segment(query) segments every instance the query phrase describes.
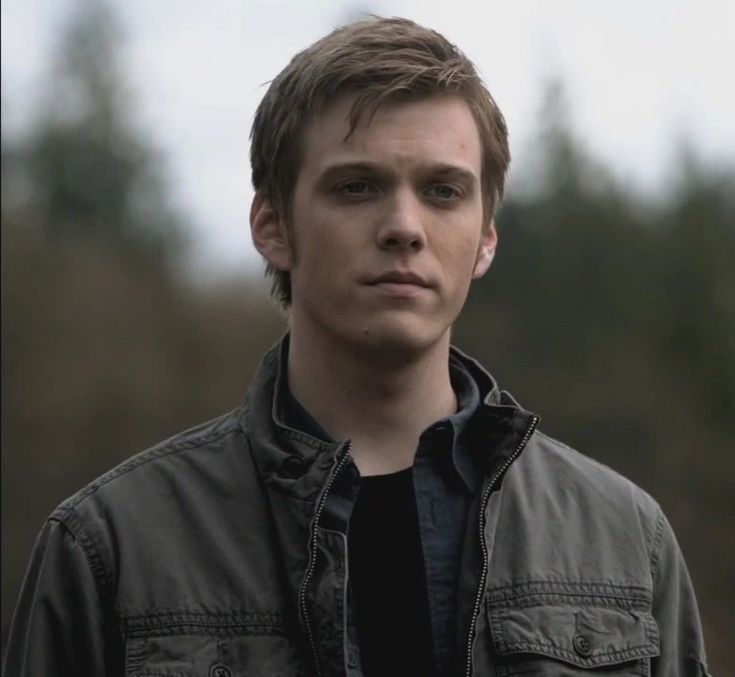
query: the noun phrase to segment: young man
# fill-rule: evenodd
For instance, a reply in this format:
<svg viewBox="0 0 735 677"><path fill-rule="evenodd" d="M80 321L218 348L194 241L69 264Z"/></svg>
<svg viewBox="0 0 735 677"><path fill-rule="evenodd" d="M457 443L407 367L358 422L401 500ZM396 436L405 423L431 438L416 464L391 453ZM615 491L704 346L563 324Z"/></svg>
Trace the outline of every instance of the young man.
<svg viewBox="0 0 735 677"><path fill-rule="evenodd" d="M288 310L290 332L263 360L242 408L170 440L121 465L60 505L40 535L17 610L8 650L7 675L352 675L678 675L705 676L705 658L695 598L675 537L655 501L627 480L537 431L538 418L518 405L477 362L450 347L450 332L473 280L492 263L498 238L492 218L503 192L509 154L504 119L468 60L443 37L403 19L380 19L342 27L297 55L271 85L257 113L252 132L254 199L251 212L252 238L274 277L274 293Z"/></svg>

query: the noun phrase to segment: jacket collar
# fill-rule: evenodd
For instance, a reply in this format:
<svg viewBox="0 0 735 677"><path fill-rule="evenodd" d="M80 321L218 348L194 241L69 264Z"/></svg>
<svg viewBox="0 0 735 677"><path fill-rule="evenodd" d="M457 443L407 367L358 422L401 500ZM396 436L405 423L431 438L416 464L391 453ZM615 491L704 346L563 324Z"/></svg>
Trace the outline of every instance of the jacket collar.
<svg viewBox="0 0 735 677"><path fill-rule="evenodd" d="M279 412L278 394L284 375L288 338L287 334L279 343L266 353L254 377L243 407L240 422L270 505L274 531L280 546L283 568L294 607L301 610L310 556L315 545L311 537L321 498L329 485L329 478L336 473L338 460L346 442L328 443L286 426ZM499 390L493 378L473 359L453 348L451 353L466 366L478 383L483 403L473 421L489 416L497 425L493 425L494 435L483 438L482 450L487 448L484 474L503 471L522 437L532 415L522 410L509 395ZM485 431L488 421L480 421Z"/></svg>
<svg viewBox="0 0 735 677"><path fill-rule="evenodd" d="M491 374L476 360L453 346L450 351L454 358L460 360L479 386L482 400L482 405L470 423L468 435L478 441L471 446L483 456L479 460L481 471L486 477L505 465L507 460L511 458L534 420L538 421L539 417L522 407L509 392L500 389Z"/></svg>
<svg viewBox="0 0 735 677"><path fill-rule="evenodd" d="M266 484L292 497L303 500L314 500L324 485L337 453L344 443L330 443L289 427L283 421L280 393L284 382L289 337L287 333L281 340L266 353L254 377L246 399L242 423L251 441L251 447L255 462Z"/></svg>
<svg viewBox="0 0 735 677"><path fill-rule="evenodd" d="M328 442L288 426L284 421L280 394L284 386L289 336L287 332L282 339L266 353L255 375L246 399L242 422L252 442L251 446L254 459L263 479L267 485L294 498L310 501L316 500L324 486L338 454L347 441ZM479 386L482 403L474 424L481 430L487 430L488 422L497 428L503 439L502 447L510 447L526 428L533 414L524 410L508 392L500 390L496 381L477 361L452 345L450 349L451 359L459 361Z"/></svg>

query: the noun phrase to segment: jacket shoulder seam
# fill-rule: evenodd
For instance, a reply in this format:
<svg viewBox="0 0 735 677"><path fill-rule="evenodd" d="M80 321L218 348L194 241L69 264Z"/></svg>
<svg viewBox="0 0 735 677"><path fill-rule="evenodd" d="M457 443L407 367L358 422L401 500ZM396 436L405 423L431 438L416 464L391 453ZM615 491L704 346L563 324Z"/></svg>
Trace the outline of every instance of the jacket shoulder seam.
<svg viewBox="0 0 735 677"><path fill-rule="evenodd" d="M663 543L663 538L665 522L664 512L658 509L658 518L656 524L656 528L653 540L651 546L651 553L650 557L651 561L651 572L652 578L656 577L660 559Z"/></svg>
<svg viewBox="0 0 735 677"><path fill-rule="evenodd" d="M224 429L217 430L204 435L179 440L175 438L169 442L165 442L129 459L101 476L62 503L52 514L52 518L59 513L74 509L91 495L110 482L144 464L178 452L204 445L217 440L231 433L242 431L238 423L232 423Z"/></svg>
<svg viewBox="0 0 735 677"><path fill-rule="evenodd" d="M648 492L629 478L599 460L581 453L563 442L559 441L540 431L537 431L539 435L552 444L571 453L581 457L594 466L613 474L633 490L634 501L643 509L646 526L646 547L648 551L652 575L655 575L659 563L660 553L663 547L663 539L665 528L665 516L658 503Z"/></svg>
<svg viewBox="0 0 735 677"><path fill-rule="evenodd" d="M86 560L95 581L99 597L102 601L111 602L113 598L113 591L112 578L104 562L99 549L91 536L87 533L75 512L70 509L62 515L58 510L49 518L49 522L56 522L70 533L78 545Z"/></svg>

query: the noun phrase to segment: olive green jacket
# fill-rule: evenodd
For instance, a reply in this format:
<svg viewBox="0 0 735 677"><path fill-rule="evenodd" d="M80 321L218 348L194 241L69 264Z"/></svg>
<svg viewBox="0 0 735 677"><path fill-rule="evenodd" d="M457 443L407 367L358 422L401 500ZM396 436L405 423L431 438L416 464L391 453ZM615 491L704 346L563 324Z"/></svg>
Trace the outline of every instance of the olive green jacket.
<svg viewBox="0 0 735 677"><path fill-rule="evenodd" d="M6 655L6 677L112 677L361 676L359 648L350 603L346 535L322 522L332 482L351 462L348 441L330 445L282 425L275 391L282 361L277 346L266 355L242 406L227 415L179 435L124 462L61 504L51 515L38 538L17 607ZM656 675L661 677L706 675L704 647L695 596L675 536L655 500L620 475L537 431L538 418L519 407L475 361L455 351L481 385L484 414L497 423L487 441L487 474L469 515L459 584L458 675Z"/></svg>

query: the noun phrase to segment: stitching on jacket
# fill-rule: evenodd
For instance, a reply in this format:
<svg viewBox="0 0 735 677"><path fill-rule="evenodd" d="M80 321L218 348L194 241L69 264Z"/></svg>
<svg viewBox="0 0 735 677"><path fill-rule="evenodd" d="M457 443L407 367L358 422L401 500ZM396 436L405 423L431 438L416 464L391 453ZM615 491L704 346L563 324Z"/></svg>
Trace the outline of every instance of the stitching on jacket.
<svg viewBox="0 0 735 677"><path fill-rule="evenodd" d="M507 608L501 608L495 613L489 613L492 637L497 638L497 646L503 646L507 645L507 642L504 631L505 623L509 614Z"/></svg>
<svg viewBox="0 0 735 677"><path fill-rule="evenodd" d="M658 623L653 615L651 614L643 617L643 625L646 638L660 650L660 633Z"/></svg>
<svg viewBox="0 0 735 677"><path fill-rule="evenodd" d="M129 637L143 637L190 634L203 634L215 636L254 635L274 635L281 636L286 634L286 625L282 612L258 612L234 611L217 613L186 610L172 612L164 612L156 614L128 616L121 619L126 633Z"/></svg>
<svg viewBox="0 0 735 677"><path fill-rule="evenodd" d="M648 609L651 602L651 592L646 588L635 586L623 586L606 583L597 583L566 580L531 580L487 589L488 601L495 605L508 605L512 603L514 607L533 606L537 603L535 599L557 598L562 599L574 598L577 602L580 598L589 599L590 604L602 602L607 606Z"/></svg>
<svg viewBox="0 0 735 677"><path fill-rule="evenodd" d="M313 503L315 499L314 495L303 496L289 491L281 486L275 485L276 490L291 498L306 503ZM259 487L264 493L268 491L267 482L259 470L254 474ZM257 462L255 459L251 440L245 431L245 443L247 446L249 454L257 469ZM275 521L272 508L270 508L269 513L271 516L271 525L274 529ZM269 507L271 502L267 502Z"/></svg>
<svg viewBox="0 0 735 677"><path fill-rule="evenodd" d="M60 515L53 516L48 520L58 522L70 533L78 544L88 563L91 572L97 583L98 590L101 600L109 603L113 600L114 594L111 576L104 562L96 543L87 533L77 515L69 509L62 518Z"/></svg>
<svg viewBox="0 0 735 677"><path fill-rule="evenodd" d="M139 674L139 670L143 663L146 649L145 640L141 639L132 639L125 642L125 677L131 677Z"/></svg>
<svg viewBox="0 0 735 677"><path fill-rule="evenodd" d="M197 623L182 623L153 628L139 629L132 629L127 633L128 637L137 639L142 638L178 636L192 635L201 636L225 638L248 636L262 636L286 637L289 635L284 628L265 625L260 626L256 625L236 624L221 626Z"/></svg>
<svg viewBox="0 0 735 677"><path fill-rule="evenodd" d="M663 543L663 538L665 519L663 512L659 509L658 512L658 518L656 528L651 555L651 572L652 578L655 578L660 561L660 557Z"/></svg>
<svg viewBox="0 0 735 677"><path fill-rule="evenodd" d="M280 434L295 440L313 449L318 450L328 444L326 441L321 441L311 436L291 428L284 428Z"/></svg>
<svg viewBox="0 0 735 677"><path fill-rule="evenodd" d="M191 438L184 436L182 440L175 438L168 443L164 443L136 456L103 475L62 503L56 511L73 509L103 486L132 470L146 463L166 456L173 453L201 446L217 440L234 432L239 432L240 426L236 423L232 423L226 428L214 431L204 435Z"/></svg>
<svg viewBox="0 0 735 677"><path fill-rule="evenodd" d="M208 620L215 623L230 622L258 624L282 624L284 619L283 613L279 611L269 612L234 610L223 612L217 612L197 611L189 609L180 609L182 610L155 613L151 614L138 614L128 615L124 617L126 624L130 626L154 626L168 623L172 621L193 620L201 621Z"/></svg>
<svg viewBox="0 0 735 677"><path fill-rule="evenodd" d="M562 659L572 664L588 668L612 664L621 661L634 660L651 656L651 645L639 645L616 651L608 650L583 658L574 652L566 650L549 643L522 641L524 642L507 643L501 646L504 653L523 653L529 651L543 650L554 657Z"/></svg>
<svg viewBox="0 0 735 677"><path fill-rule="evenodd" d="M500 587L489 591L487 610L494 645L500 654L507 659L507 654L538 653L586 668L599 667L621 661L630 661L657 655L659 644L658 626L650 612L650 592L642 588L610 585L606 583L590 583L566 581L528 581L519 584ZM555 601L600 608L643 611L642 624L646 643L615 650L605 650L585 658L572 651L550 642L521 640L511 641L508 636L510 609L522 609ZM617 591L610 594L600 594L600 590Z"/></svg>

